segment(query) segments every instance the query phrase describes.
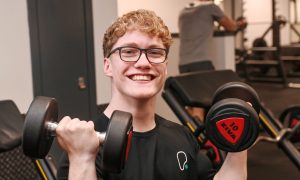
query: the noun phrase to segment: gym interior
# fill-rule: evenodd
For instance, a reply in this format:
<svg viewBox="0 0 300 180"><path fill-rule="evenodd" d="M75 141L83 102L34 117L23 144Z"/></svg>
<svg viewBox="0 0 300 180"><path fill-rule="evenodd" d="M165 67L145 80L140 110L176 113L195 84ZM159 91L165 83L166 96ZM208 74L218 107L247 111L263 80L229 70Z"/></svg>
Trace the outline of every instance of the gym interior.
<svg viewBox="0 0 300 180"><path fill-rule="evenodd" d="M35 0L23 0L9 1L1 0L0 5L0 20L1 24L0 39L0 81L2 85L0 92L0 130L1 136L0 167L0 179L55 179L56 169L59 157L62 152L60 148L54 140L49 153L43 158L36 158L25 156L22 149L22 140L24 120L31 103L36 96L54 97L59 103L58 118L68 115L84 119L96 119L110 100L110 81L103 73L103 63L102 40L106 28L119 16L131 10L143 8L155 11L166 23L172 33L173 41L168 57L168 83L158 96L157 105L157 114L189 127L198 139L204 135L202 124L195 123L193 117L185 111L185 106L203 106L207 111L211 106L213 93L220 85L230 82L237 81L245 83L253 88L259 97L260 112L258 112L258 136L248 150L248 179L282 179L289 180L300 179L300 21L300 0L215 0L228 17L235 19L243 16L247 21L247 28L235 33L227 32L216 24L213 41L214 61L214 69L181 76L178 71L180 34L178 30L177 22L180 10L191 0L155 0L149 1L133 0L129 1L115 0L106 1L102 0L47 0L43 1ZM189 83L191 78L195 78L191 88L187 88ZM212 89L205 89L207 82ZM179 100L172 96L183 98ZM8 136L5 131L11 131Z"/></svg>

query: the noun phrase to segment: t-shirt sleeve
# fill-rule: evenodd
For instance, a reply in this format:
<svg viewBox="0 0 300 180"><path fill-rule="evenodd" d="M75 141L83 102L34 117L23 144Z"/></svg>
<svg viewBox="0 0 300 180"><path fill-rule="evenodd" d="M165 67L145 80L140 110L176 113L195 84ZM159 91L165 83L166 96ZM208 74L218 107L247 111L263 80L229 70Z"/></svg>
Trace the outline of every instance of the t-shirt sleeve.
<svg viewBox="0 0 300 180"><path fill-rule="evenodd" d="M216 174L216 170L212 167L212 164L208 157L200 151L199 151L197 155L197 164L198 168L197 179L203 179L212 180L215 174Z"/></svg>
<svg viewBox="0 0 300 180"><path fill-rule="evenodd" d="M200 147L199 143L195 137L192 133L188 128L184 126L184 128L189 137L190 141L190 143L194 145L196 153L197 153L196 157L197 169L197 179L206 180L212 180L216 173L216 170L214 169L211 161L205 153L204 155L204 151L201 150Z"/></svg>
<svg viewBox="0 0 300 180"><path fill-rule="evenodd" d="M210 6L211 8L210 7L212 15L214 19L214 20L219 21L222 17L226 16L225 15L221 8L218 6L214 4L213 4Z"/></svg>

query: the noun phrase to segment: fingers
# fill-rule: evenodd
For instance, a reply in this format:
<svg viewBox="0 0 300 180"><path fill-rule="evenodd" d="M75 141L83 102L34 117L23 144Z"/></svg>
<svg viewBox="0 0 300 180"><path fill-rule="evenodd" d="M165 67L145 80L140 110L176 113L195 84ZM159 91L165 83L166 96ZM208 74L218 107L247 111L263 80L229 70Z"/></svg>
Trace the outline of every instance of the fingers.
<svg viewBox="0 0 300 180"><path fill-rule="evenodd" d="M94 123L91 121L84 121L77 118L72 119L68 116L62 118L57 127L56 130L57 139L60 146L69 154L80 154L81 157L84 154L88 154L93 156L98 153L99 144L99 140L94 129Z"/></svg>
<svg viewBox="0 0 300 180"><path fill-rule="evenodd" d="M79 134L85 132L91 133L95 133L94 126L94 125L93 121L87 121L81 120L77 118L72 119L68 116L65 116L59 123L57 129L56 127L56 131L57 135L60 135L64 133L71 134Z"/></svg>

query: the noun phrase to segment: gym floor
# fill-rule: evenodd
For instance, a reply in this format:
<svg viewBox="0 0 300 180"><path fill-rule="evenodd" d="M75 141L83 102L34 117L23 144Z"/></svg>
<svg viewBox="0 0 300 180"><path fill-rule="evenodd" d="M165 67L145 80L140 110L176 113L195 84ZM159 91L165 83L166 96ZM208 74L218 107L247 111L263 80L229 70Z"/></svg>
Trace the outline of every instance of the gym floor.
<svg viewBox="0 0 300 180"><path fill-rule="evenodd" d="M291 180L300 179L300 172L292 162L288 158L281 149L279 149L275 143L267 142L260 142L250 149L248 155L248 174L249 180L258 180L262 179L279 180ZM260 98L264 103L266 108L267 108L278 118L280 115L288 106L296 104L300 104L300 89L292 88L285 88L282 84L270 83L246 82L249 84L258 92ZM300 78L296 78L290 79L287 80L300 83Z"/></svg>

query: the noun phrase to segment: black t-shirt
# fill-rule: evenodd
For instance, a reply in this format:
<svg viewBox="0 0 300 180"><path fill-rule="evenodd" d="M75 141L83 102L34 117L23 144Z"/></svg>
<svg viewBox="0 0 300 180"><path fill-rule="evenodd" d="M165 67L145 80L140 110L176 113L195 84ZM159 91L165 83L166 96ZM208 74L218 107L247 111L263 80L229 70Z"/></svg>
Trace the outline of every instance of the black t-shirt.
<svg viewBox="0 0 300 180"><path fill-rule="evenodd" d="M207 157L199 152L199 145L197 141L190 131L186 127L164 119L157 115L155 117L156 127L150 131L141 133L139 132L133 132L132 135L131 145L127 160L124 168L119 175L101 171L100 167L101 155L99 154L96 161L97 175L98 179L113 180L185 180L208 179L212 179L215 172L213 171L211 163ZM67 179L69 166L67 155L64 154L59 165L57 176L57 179ZM103 114L101 114L99 119L95 123L95 131L105 132L110 120Z"/></svg>

